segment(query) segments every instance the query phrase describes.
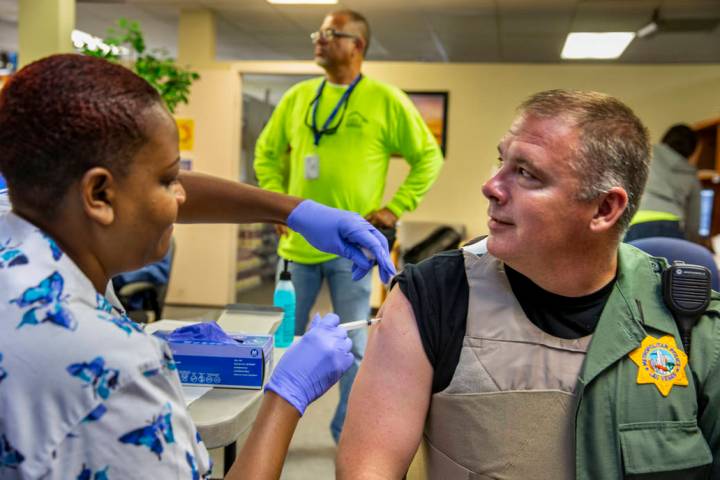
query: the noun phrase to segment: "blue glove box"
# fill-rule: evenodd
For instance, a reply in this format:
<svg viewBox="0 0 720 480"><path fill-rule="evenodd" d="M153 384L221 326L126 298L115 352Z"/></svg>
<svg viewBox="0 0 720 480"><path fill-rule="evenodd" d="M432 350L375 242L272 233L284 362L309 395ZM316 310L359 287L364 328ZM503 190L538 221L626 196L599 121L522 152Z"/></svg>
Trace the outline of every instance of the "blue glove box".
<svg viewBox="0 0 720 480"><path fill-rule="evenodd" d="M169 342L174 357L181 383L185 385L251 389L261 389L272 369L273 357L273 337L268 335L246 335L238 333L228 333L227 335L236 340L236 344L232 344L185 339L180 341L168 339L172 331L158 331L153 334Z"/></svg>

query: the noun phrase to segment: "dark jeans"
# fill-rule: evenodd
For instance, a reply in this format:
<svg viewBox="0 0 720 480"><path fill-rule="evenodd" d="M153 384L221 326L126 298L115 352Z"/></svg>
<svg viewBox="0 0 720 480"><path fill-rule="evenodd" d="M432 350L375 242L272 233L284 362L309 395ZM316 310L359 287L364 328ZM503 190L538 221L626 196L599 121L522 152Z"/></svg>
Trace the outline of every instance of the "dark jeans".
<svg viewBox="0 0 720 480"><path fill-rule="evenodd" d="M632 225L627 231L623 241L628 242L643 238L654 237L667 237L685 239L685 236L681 229L678 221L651 221Z"/></svg>

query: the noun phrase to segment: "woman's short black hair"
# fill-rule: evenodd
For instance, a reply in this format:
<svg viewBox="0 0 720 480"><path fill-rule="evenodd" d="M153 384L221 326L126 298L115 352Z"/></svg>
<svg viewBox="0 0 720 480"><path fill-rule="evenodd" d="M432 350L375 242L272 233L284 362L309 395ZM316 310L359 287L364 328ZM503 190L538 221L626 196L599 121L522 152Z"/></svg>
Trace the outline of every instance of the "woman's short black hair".
<svg viewBox="0 0 720 480"><path fill-rule="evenodd" d="M158 92L148 83L125 67L97 58L75 54L61 54L47 57L27 65L11 77L0 93L0 170L7 180L12 201L50 219L72 183L80 179L88 169L99 166L105 167L118 176L126 175L132 159L147 140L141 120L145 109L162 102Z"/></svg>

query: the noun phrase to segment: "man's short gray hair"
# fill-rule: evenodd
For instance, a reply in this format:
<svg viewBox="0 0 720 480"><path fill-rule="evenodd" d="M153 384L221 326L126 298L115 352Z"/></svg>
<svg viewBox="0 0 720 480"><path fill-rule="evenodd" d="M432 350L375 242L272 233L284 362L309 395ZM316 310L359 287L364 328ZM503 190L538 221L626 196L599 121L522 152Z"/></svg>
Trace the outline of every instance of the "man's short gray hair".
<svg viewBox="0 0 720 480"><path fill-rule="evenodd" d="M331 12L329 15L334 16L346 16L348 20L356 25L365 43L363 54L366 58L369 47L371 35L369 23L365 16L356 11L348 9L342 9Z"/></svg>
<svg viewBox="0 0 720 480"><path fill-rule="evenodd" d="M545 118L563 118L579 130L579 144L573 155L571 165L579 181L577 200L589 201L617 186L622 187L628 193L628 205L617 225L620 233L625 231L638 208L648 175L650 159L650 147L648 131L631 109L616 98L599 92L564 90L543 91L532 96L519 106L519 113Z"/></svg>

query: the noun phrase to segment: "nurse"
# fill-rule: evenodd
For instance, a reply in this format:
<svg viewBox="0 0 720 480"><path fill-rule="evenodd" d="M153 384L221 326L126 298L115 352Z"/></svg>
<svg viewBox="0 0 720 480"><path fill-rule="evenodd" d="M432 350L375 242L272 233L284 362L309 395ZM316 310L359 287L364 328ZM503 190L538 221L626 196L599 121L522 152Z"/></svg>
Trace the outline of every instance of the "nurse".
<svg viewBox="0 0 720 480"><path fill-rule="evenodd" d="M352 259L361 275L373 266L359 250L366 247L377 257L383 277L393 274L383 237L359 216L306 201L198 174L180 173L176 125L153 87L125 68L99 59L75 55L55 55L32 63L15 74L0 94L0 168L7 182L13 210L0 214L0 478L200 478L210 474L208 454L185 408L176 368L169 347L126 318L108 283L112 276L160 259L167 252L174 222L274 222L288 225L320 248ZM244 463L227 478L278 478L289 439L306 406L325 392L351 364L350 341L334 315L316 318L309 333L286 353L268 384L250 445L238 458Z"/></svg>

